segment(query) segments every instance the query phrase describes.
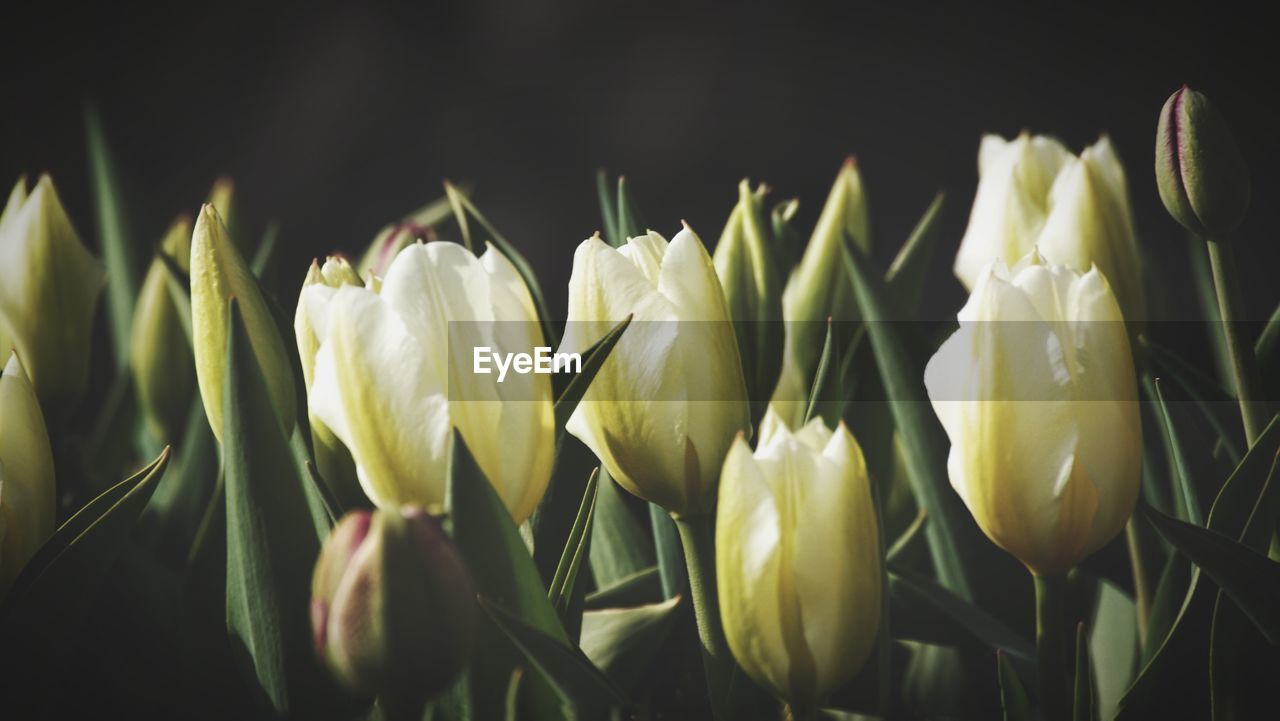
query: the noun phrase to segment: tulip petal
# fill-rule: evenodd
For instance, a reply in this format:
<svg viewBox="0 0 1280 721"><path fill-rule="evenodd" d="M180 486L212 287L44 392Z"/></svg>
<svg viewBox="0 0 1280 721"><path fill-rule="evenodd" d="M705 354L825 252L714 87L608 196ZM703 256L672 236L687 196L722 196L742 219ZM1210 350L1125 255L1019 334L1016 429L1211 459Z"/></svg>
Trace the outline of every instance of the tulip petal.
<svg viewBox="0 0 1280 721"><path fill-rule="evenodd" d="M734 655L753 679L783 695L790 686L791 662L781 623L780 584L780 558L777 550L780 539L780 520L773 493L763 470L744 441L740 437L731 447L723 468L716 535L718 589L725 634Z"/></svg>
<svg viewBox="0 0 1280 721"><path fill-rule="evenodd" d="M374 503L383 508L395 508L408 503L437 507L443 504L451 426L444 386L427 366L429 354L383 299L362 287L344 286L336 291L330 303L328 335L316 357L316 379L310 394L312 411L346 444L356 462L360 483Z"/></svg>
<svg viewBox="0 0 1280 721"><path fill-rule="evenodd" d="M55 491L53 458L43 416L33 386L16 354L11 353L0 377L0 492L0 591L1 595L25 564L53 532L55 517Z"/></svg>

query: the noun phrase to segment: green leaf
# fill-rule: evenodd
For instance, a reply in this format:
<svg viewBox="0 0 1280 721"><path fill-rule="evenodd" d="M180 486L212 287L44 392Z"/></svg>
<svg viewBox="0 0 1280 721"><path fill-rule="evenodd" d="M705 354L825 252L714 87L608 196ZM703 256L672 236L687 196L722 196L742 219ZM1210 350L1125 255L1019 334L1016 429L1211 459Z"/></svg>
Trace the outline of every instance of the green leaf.
<svg viewBox="0 0 1280 721"><path fill-rule="evenodd" d="M838 352L832 330L832 321L828 317L823 346L812 384L804 420L806 424L813 418L820 402L843 397L840 386L840 382L836 359ZM823 418L829 423L834 423L836 419Z"/></svg>
<svg viewBox="0 0 1280 721"><path fill-rule="evenodd" d="M565 545L553 579L548 590L548 596L559 615L570 637L576 640L581 623L581 600L584 594L584 586L579 580L579 572L584 558L588 553L597 496L597 483L600 472L598 468L590 475L578 513ZM579 606L575 614L574 605Z"/></svg>
<svg viewBox="0 0 1280 721"><path fill-rule="evenodd" d="M688 572L682 545L676 525L668 512L655 504L649 504L650 522L654 540L654 546L659 568L663 595L663 599L669 599L685 592L688 587Z"/></svg>
<svg viewBox="0 0 1280 721"><path fill-rule="evenodd" d="M628 506L627 493L618 486L605 468L600 466L595 514L599 519L593 526L589 563L598 588L603 589L646 569L653 568L656 579L656 556L648 532Z"/></svg>
<svg viewBox="0 0 1280 721"><path fill-rule="evenodd" d="M189 345L194 348L190 291L190 279L188 275L173 257L162 251L157 251L157 256L162 262L167 272L167 285Z"/></svg>
<svg viewBox="0 0 1280 721"><path fill-rule="evenodd" d="M1032 711L1031 703L1024 686L1016 671L1005 654L1001 651L997 651L997 665L1003 715L1004 721L1035 721L1036 717Z"/></svg>
<svg viewBox="0 0 1280 721"><path fill-rule="evenodd" d="M1211 652L1208 634L1218 591L1200 582L1200 567L1187 568L1171 560L1157 589L1144 656L1147 662L1121 700L1117 719L1134 719L1178 713L1209 713L1207 690L1210 684L1202 660ZM1253 538L1254 522L1263 520L1253 512L1270 487L1269 476L1280 447L1280 425L1274 417L1220 490L1209 512L1206 525L1209 530L1233 538ZM1175 601L1177 610L1165 634L1160 633ZM1166 693L1163 689L1172 685L1180 690L1177 694ZM1185 593L1179 595L1185 578ZM1173 560L1181 562L1181 556L1174 555Z"/></svg>
<svg viewBox="0 0 1280 721"><path fill-rule="evenodd" d="M628 608L615 608L591 611L584 614L581 645L583 652L599 669L625 689L633 688L661 651L679 616L682 597L678 596L660 603Z"/></svg>
<svg viewBox="0 0 1280 721"><path fill-rule="evenodd" d="M1088 639L1083 622L1077 624L1076 633L1074 688L1073 701L1073 721L1093 721L1093 694Z"/></svg>
<svg viewBox="0 0 1280 721"><path fill-rule="evenodd" d="M131 232L123 197L123 184L96 107L90 103L85 110L86 142L89 159L90 181L94 208L107 276L111 280L107 285L107 306L117 369L127 367L134 305L140 290L144 253Z"/></svg>
<svg viewBox="0 0 1280 721"><path fill-rule="evenodd" d="M279 224L271 221L267 226L255 251L251 264L251 270L261 283L271 268L276 255L280 230Z"/></svg>
<svg viewBox="0 0 1280 721"><path fill-rule="evenodd" d="M448 524L456 545L472 575L478 594L499 605L528 626L567 646L569 642L527 547L509 512L477 464L461 436L455 430L447 494ZM479 630L478 651L471 664L468 681L471 693L468 703L472 719L501 718L503 698L493 690L505 687L519 658L504 632L492 624L482 623ZM539 674L532 674L524 683L542 683L543 690L529 689L538 701L544 701L548 682Z"/></svg>
<svg viewBox="0 0 1280 721"><path fill-rule="evenodd" d="M660 572L655 564L629 575L618 579L608 585L601 587L586 596L583 606L588 610L599 610L617 607L629 607L656 603L663 599Z"/></svg>
<svg viewBox="0 0 1280 721"><path fill-rule="evenodd" d="M922 296L929 264L941 235L941 224L942 210L945 204L945 192L939 191L936 195L899 251L886 274L886 282L903 312L915 312Z"/></svg>
<svg viewBox="0 0 1280 721"><path fill-rule="evenodd" d="M306 483L299 475L289 444L267 390L266 381L253 352L237 300L229 300L227 367L224 396L223 456L225 471L227 553L226 592L227 627L235 649L249 667L266 703L278 714L306 717L324 710L325 694L316 692L329 686L315 659L309 619L311 571L321 546L308 505Z"/></svg>
<svg viewBox="0 0 1280 721"><path fill-rule="evenodd" d="M1133 677L1138 659L1138 637L1136 625L1138 611L1132 598L1107 581L1100 581L1089 639L1090 665L1095 671L1093 675L1096 686L1096 697L1094 705L1101 719L1113 719L1120 699Z"/></svg>
<svg viewBox="0 0 1280 721"><path fill-rule="evenodd" d="M619 241L616 236L617 230L617 212L613 195L609 186L608 172L604 168L597 170L596 181L597 196L600 208L603 227L601 231L602 236L606 243L615 248L625 241Z"/></svg>
<svg viewBox="0 0 1280 721"><path fill-rule="evenodd" d="M555 414L557 433L562 436L569 419L587 391L591 383L632 321L633 315L629 316L616 325L607 333L581 354L582 360L581 371L576 373L558 373L553 376L553 395L555 399Z"/></svg>
<svg viewBox="0 0 1280 721"><path fill-rule="evenodd" d="M953 592L930 580L907 569L893 567L889 571L890 591L895 601L926 605L967 633L978 642L1008 655L1009 660L1029 672L1035 667L1035 647L1002 622L979 607L964 600Z"/></svg>
<svg viewBox="0 0 1280 721"><path fill-rule="evenodd" d="M918 505L931 516L925 532L941 583L965 600L972 599L972 582L965 549L973 547L969 540L977 533L973 523L948 481L945 457L947 440L933 413L923 385L923 373L919 363L909 355L906 344L896 331L903 325L891 322L895 317L883 279L876 273L870 272L869 261L849 238L845 237L844 260L867 331L895 424L901 434L908 475Z"/></svg>
<svg viewBox="0 0 1280 721"><path fill-rule="evenodd" d="M1153 369L1166 375L1179 386L1196 405L1218 436L1233 464L1238 464L1243 455L1238 440L1243 434L1237 405L1234 398L1215 380L1170 350L1140 335L1138 342L1144 358Z"/></svg>
<svg viewBox="0 0 1280 721"><path fill-rule="evenodd" d="M626 695L589 660L583 652L563 639L549 634L530 625L485 597L479 596L480 605L490 619L522 653L527 661L550 682L563 700L576 711L578 717L590 719L602 718L608 709L626 702Z"/></svg>
<svg viewBox="0 0 1280 721"><path fill-rule="evenodd" d="M922 508L911 523L889 548L886 554L886 562L892 564L902 561L912 548L916 547L923 538L923 530L927 520L927 514Z"/></svg>
<svg viewBox="0 0 1280 721"><path fill-rule="evenodd" d="M36 652L45 660L52 660L65 649L90 603L94 601L96 589L125 547L143 510L165 472L171 452L166 448L159 457L127 479L113 486L92 500L61 525L31 558L15 580L0 606L0 655L9 650Z"/></svg>
<svg viewBox="0 0 1280 721"><path fill-rule="evenodd" d="M1172 518L1148 507L1144 507L1145 514L1162 536L1184 554L1229 595L1272 644L1280 644L1280 563L1272 561L1264 555L1222 534Z"/></svg>
<svg viewBox="0 0 1280 721"><path fill-rule="evenodd" d="M218 447L210 428L200 395L194 392L186 425L172 462L172 470L159 485L147 509L147 515L155 517L157 530L154 545L158 555L180 567L185 561L217 483L218 461Z"/></svg>
<svg viewBox="0 0 1280 721"><path fill-rule="evenodd" d="M1276 498L1280 493L1280 483L1275 478L1275 459L1280 450L1280 420L1274 417L1221 488L1211 508L1207 523L1208 528L1241 541L1260 552L1270 540L1270 529L1275 527L1278 511Z"/></svg>
<svg viewBox="0 0 1280 721"><path fill-rule="evenodd" d="M1190 465L1187 460L1184 445L1177 431L1164 396L1161 382L1157 379L1150 383L1159 411L1158 418L1173 465L1174 479L1182 500L1182 507L1187 515L1188 520L1197 525L1203 524L1203 516Z"/></svg>
<svg viewBox="0 0 1280 721"><path fill-rule="evenodd" d="M553 347L557 345L557 336L551 324L551 315L540 285L532 268L522 254L498 232L478 210L458 187L446 181L444 185L447 197L454 210L466 247L472 249L471 238L467 219L468 215L474 219L488 235L489 239L506 258L511 261L527 286L534 303L546 343Z"/></svg>
<svg viewBox="0 0 1280 721"><path fill-rule="evenodd" d="M618 246L625 244L628 239L645 233L647 229L634 202L631 197L629 188L625 176L619 176L617 183L617 215L618 229L616 235L616 241Z"/></svg>

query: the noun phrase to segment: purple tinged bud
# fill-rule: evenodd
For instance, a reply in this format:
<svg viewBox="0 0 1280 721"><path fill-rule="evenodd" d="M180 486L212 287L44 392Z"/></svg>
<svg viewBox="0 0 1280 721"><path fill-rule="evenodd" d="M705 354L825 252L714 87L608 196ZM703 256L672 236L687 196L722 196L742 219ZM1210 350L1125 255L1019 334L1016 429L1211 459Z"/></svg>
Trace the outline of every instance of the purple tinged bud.
<svg viewBox="0 0 1280 721"><path fill-rule="evenodd" d="M1249 204L1251 185L1248 168L1225 120L1203 94L1184 86L1167 100L1159 117L1156 146L1156 178L1161 198L1168 212L1180 223L1201 237L1222 240L1242 221Z"/></svg>
<svg viewBox="0 0 1280 721"><path fill-rule="evenodd" d="M465 665L473 649L476 626L475 591L464 563L437 519L419 508L407 507L400 511L358 511L348 514L335 527L322 548L314 573L311 615L317 654L339 681L354 691L395 699L397 703L420 703L446 689Z"/></svg>

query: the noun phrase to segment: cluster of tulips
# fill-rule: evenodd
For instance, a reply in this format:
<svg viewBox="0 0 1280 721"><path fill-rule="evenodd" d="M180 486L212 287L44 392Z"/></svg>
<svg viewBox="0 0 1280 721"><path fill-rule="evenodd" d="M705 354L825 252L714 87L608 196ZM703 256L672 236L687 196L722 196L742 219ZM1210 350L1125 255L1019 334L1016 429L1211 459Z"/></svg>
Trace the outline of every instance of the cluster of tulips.
<svg viewBox="0 0 1280 721"><path fill-rule="evenodd" d="M14 186L0 224L0 570L0 629L7 669L19 644L56 665L70 642L41 634L42 623L73 627L120 555L175 544L182 575L214 566L218 647L240 674L252 714L301 718L700 718L916 717L976 708L975 717L1078 719L1146 712L1187 624L1154 610L1213 601L1213 649L1275 641L1275 452L1256 351L1241 325L1230 234L1248 208L1248 174L1223 120L1200 93L1180 89L1159 116L1156 179L1169 212L1208 249L1227 375L1200 383L1230 389L1202 404L1223 437L1214 453L1232 460L1227 484L1196 484L1159 388L1157 412L1169 447L1168 480L1149 461L1140 395L1159 350L1142 335L1149 299L1124 169L1106 136L1076 156L1051 136L983 137L976 196L953 269L970 296L930 359L909 321L937 235L935 202L886 275L874 269L863 182L852 159L842 167L807 244L796 243L796 201L770 205L767 188L745 182L713 253L687 223L669 239L641 225L626 185L600 186L604 228L575 249L564 324L555 324L528 264L459 190L380 232L357 263L337 254L309 267L291 324L260 278L272 242L252 260L232 235L230 186L221 183L193 219L176 220L132 285L109 198L99 203L107 272L82 244L48 177ZM99 494L73 470L101 458L67 458L57 440L78 414L90 375L92 325L103 285L124 396L136 411L136 437L121 443L157 460ZM991 547L972 544L974 525L1035 578L1035 643L978 600ZM582 359L571 372L480 374L471 363L477 347L515 354L549 346ZM1132 634L1119 664L1090 648L1089 632L1117 609ZM702 659L693 689L643 682L688 649ZM906 678L934 684L999 682L931 709ZM1211 659L1213 713L1239 712L1250 700L1220 674ZM1105 547L1127 561L1114 584L1078 567ZM1224 397L1238 403L1243 452L1217 405ZM579 441L594 459L577 464L566 447ZM56 707L32 685L29 709ZM1100 668L1132 685L1122 698ZM1070 599L1090 588L1086 612ZM1206 515L1199 494L1218 496ZM881 400L859 402L869 385Z"/></svg>

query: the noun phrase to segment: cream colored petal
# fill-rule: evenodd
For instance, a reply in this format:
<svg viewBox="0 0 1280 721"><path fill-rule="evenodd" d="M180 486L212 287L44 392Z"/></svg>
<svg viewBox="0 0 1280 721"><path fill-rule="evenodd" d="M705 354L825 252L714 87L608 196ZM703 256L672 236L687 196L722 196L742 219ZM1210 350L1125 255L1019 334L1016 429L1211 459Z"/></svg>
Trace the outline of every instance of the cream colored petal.
<svg viewBox="0 0 1280 721"><path fill-rule="evenodd" d="M451 426L444 385L425 368L426 353L388 304L370 291L346 285L337 291L332 301L329 335L317 355L316 378L310 397L312 410L348 447L357 465L359 478L368 496L381 507L391 509L410 503L438 507L444 503Z"/></svg>
<svg viewBox="0 0 1280 721"><path fill-rule="evenodd" d="M630 239L618 249L619 253L634 265L652 285L658 286L661 267L668 245L666 239L658 233L653 231Z"/></svg>
<svg viewBox="0 0 1280 721"><path fill-rule="evenodd" d="M18 350L47 415L56 422L73 412L88 380L94 311L104 282L102 267L82 244L48 175L42 175L29 196L16 208L12 207L20 194L16 188L10 196L0 234L0 326L0 333Z"/></svg>
<svg viewBox="0 0 1280 721"><path fill-rule="evenodd" d="M821 452L817 474L795 480L805 487L794 543L795 576L804 625L804 636L817 670L814 700L823 699L857 673L869 656L880 620L881 582L879 535L865 460L860 448L842 422Z"/></svg>
<svg viewBox="0 0 1280 721"><path fill-rule="evenodd" d="M31 557L53 532L55 517L55 487L53 458L43 416L33 386L16 354L10 354L0 378L0 478L3 482L3 496L0 500L0 510L5 528L0 551L0 594L4 591Z"/></svg>
<svg viewBox="0 0 1280 721"><path fill-rule="evenodd" d="M780 694L785 694L790 685L791 664L781 623L779 572L780 524L772 491L762 469L743 440L739 439L732 446L726 458L721 479L716 527L717 583L723 626L731 651L742 667L753 679Z"/></svg>

